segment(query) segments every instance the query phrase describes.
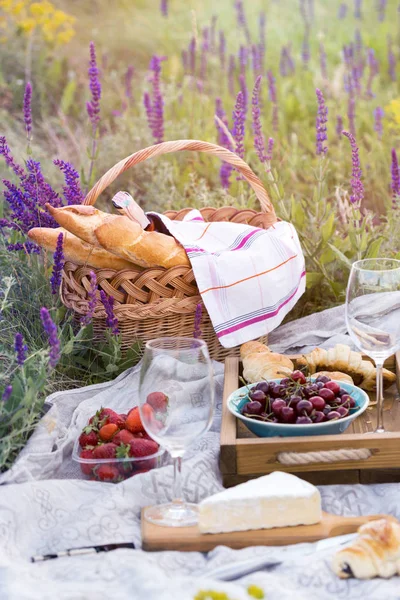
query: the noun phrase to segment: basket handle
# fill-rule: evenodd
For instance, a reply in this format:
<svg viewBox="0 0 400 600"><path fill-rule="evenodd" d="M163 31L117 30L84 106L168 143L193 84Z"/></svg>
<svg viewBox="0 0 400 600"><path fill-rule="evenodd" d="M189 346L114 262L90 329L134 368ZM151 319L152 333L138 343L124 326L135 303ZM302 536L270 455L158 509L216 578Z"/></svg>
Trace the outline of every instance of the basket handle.
<svg viewBox="0 0 400 600"><path fill-rule="evenodd" d="M196 140L177 140L164 142L143 149L123 159L113 166L102 176L88 193L84 201L85 205L94 205L99 196L118 176L131 167L152 157L173 152L186 150L203 152L218 156L224 161L234 166L244 177L248 182L254 191L260 203L262 211L271 215L271 224L277 221L274 209L267 192L264 187L261 181L254 173L250 167L236 154L218 145L207 142Z"/></svg>

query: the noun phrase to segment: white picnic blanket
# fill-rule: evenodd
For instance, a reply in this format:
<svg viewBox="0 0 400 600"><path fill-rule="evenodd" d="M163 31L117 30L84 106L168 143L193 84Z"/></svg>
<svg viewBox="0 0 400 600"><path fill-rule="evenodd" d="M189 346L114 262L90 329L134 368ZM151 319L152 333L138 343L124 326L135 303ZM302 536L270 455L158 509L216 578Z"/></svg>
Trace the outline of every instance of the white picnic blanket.
<svg viewBox="0 0 400 600"><path fill-rule="evenodd" d="M283 558L285 548L255 547L237 551L222 546L207 554L195 552L169 552L147 553L140 550L140 507L166 501L171 495L172 467L167 465L155 471L139 475L118 484L84 481L71 458L72 445L85 419L102 404L119 410L132 405L138 388L138 367L134 367L109 383L53 394L48 400L51 407L12 470L0 476L0 533L0 600L105 600L193 600L197 591L210 589L227 593L230 599L247 600L246 586L253 583L265 589L266 600L400 600L399 579L363 581L338 579L331 571L329 564L335 548L289 560ZM194 503L222 489L218 466L223 366L215 362L217 389L217 410L211 430L193 445L183 465L183 488L186 499ZM388 513L400 518L400 484L342 485L320 487L324 509L332 513L350 515ZM273 333L272 348L281 350L304 349L305 343L329 347L338 341L346 342L343 306L283 326ZM234 565L245 559L261 557L284 561L280 566L256 572L231 583L219 581L207 575L216 567L227 563ZM35 564L28 562L31 555L50 553L74 547L108 543L134 541L138 550L123 549L104 554L63 558Z"/></svg>
<svg viewBox="0 0 400 600"><path fill-rule="evenodd" d="M199 290L221 345L228 348L233 347L266 334L276 329L304 292L305 288L305 263L299 240L293 225L282 220L266 230L243 224L225 222L206 223L198 210L193 210L186 215L183 221L173 221L162 215L157 215L171 233L184 247L190 259Z"/></svg>

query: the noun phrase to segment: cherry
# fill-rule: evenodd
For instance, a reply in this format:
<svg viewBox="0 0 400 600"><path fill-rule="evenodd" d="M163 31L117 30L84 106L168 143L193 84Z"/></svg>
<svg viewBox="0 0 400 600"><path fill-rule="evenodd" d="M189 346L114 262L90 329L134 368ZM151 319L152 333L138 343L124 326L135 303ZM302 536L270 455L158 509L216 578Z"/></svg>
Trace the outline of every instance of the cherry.
<svg viewBox="0 0 400 600"><path fill-rule="evenodd" d="M275 398L278 398L283 396L285 392L285 388L281 385L279 384L275 384L274 388L270 390L270 395Z"/></svg>
<svg viewBox="0 0 400 600"><path fill-rule="evenodd" d="M296 370L292 372L291 377L292 380L299 383L304 384L306 383L306 378L303 372L299 370Z"/></svg>
<svg viewBox="0 0 400 600"><path fill-rule="evenodd" d="M339 412L335 411L331 411L326 415L326 419L329 420L336 420L341 418L341 416Z"/></svg>
<svg viewBox="0 0 400 600"><path fill-rule="evenodd" d="M324 387L325 388L320 389L318 393L318 395L322 398L327 402L331 402L335 400L335 395L333 391L329 389Z"/></svg>
<svg viewBox="0 0 400 600"><path fill-rule="evenodd" d="M298 403L296 408L298 413L302 413L304 412L310 415L314 408L312 403L310 401L306 400L302 400Z"/></svg>
<svg viewBox="0 0 400 600"><path fill-rule="evenodd" d="M296 419L296 417L294 409L288 406L285 406L281 408L280 415L283 422L288 423L294 423Z"/></svg>
<svg viewBox="0 0 400 600"><path fill-rule="evenodd" d="M339 406L336 410L337 414L338 412L342 418L347 416L349 413L349 409L343 406Z"/></svg>
<svg viewBox="0 0 400 600"><path fill-rule="evenodd" d="M336 396L340 391L340 385L334 381L327 381L329 382L325 383L325 388L331 390Z"/></svg>
<svg viewBox="0 0 400 600"><path fill-rule="evenodd" d="M242 410L242 414L246 413L250 414L259 415L263 412L263 408L261 403L257 401L252 401L245 404Z"/></svg>
<svg viewBox="0 0 400 600"><path fill-rule="evenodd" d="M263 381L259 383L252 389L259 391L259 390L265 394L266 395L269 393L270 389L270 385L267 381Z"/></svg>
<svg viewBox="0 0 400 600"><path fill-rule="evenodd" d="M326 420L326 416L325 416L324 412L320 411L315 411L315 412L312 418L314 423L318 423L322 422Z"/></svg>
<svg viewBox="0 0 400 600"><path fill-rule="evenodd" d="M253 401L257 401L265 404L266 398L266 396L264 392L258 389L255 390L251 390L249 393L249 398Z"/></svg>
<svg viewBox="0 0 400 600"><path fill-rule="evenodd" d="M290 406L296 409L299 402L302 401L302 397L298 395L294 395L289 397L289 406Z"/></svg>
<svg viewBox="0 0 400 600"><path fill-rule="evenodd" d="M286 404L284 400L280 399L276 399L272 404L271 409L272 407L272 411L276 416L280 416L281 412L281 410L285 407L286 409Z"/></svg>
<svg viewBox="0 0 400 600"><path fill-rule="evenodd" d="M311 398L310 401L315 409L318 411L322 411L325 407L326 405L325 401L322 397L318 396L315 396Z"/></svg>
<svg viewBox="0 0 400 600"><path fill-rule="evenodd" d="M298 416L296 420L296 424L312 424L312 421L310 417L306 416Z"/></svg>
<svg viewBox="0 0 400 600"><path fill-rule="evenodd" d="M330 381L330 378L328 376L324 375L319 375L321 376L317 377L316 382L322 382L324 384Z"/></svg>

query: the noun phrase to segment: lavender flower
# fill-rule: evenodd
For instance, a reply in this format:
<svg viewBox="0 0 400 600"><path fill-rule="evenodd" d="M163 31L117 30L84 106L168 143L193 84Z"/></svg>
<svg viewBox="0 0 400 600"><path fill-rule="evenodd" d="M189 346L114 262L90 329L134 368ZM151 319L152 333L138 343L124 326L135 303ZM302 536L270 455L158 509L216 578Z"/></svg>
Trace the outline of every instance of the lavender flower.
<svg viewBox="0 0 400 600"><path fill-rule="evenodd" d="M239 66L240 70L240 74L243 75L246 73L248 54L247 48L243 47L245 46L240 46L238 56Z"/></svg>
<svg viewBox="0 0 400 600"><path fill-rule="evenodd" d="M323 43L321 42L319 46L320 64L322 78L326 80L327 78L327 60L325 49Z"/></svg>
<svg viewBox="0 0 400 600"><path fill-rule="evenodd" d="M52 275L50 279L51 287L52 294L54 295L58 293L61 283L62 275L61 275L64 265L63 240L63 233L59 233L57 240L56 249L53 256L53 266Z"/></svg>
<svg viewBox="0 0 400 600"><path fill-rule="evenodd" d="M341 3L339 7L338 13L338 17L339 19L343 19L346 17L347 11L347 6L345 3Z"/></svg>
<svg viewBox="0 0 400 600"><path fill-rule="evenodd" d="M277 95L275 79L270 69L267 73L268 86L269 90L269 97L272 104L272 127L273 131L278 131L278 112Z"/></svg>
<svg viewBox="0 0 400 600"><path fill-rule="evenodd" d="M96 129L100 121L100 109L101 87L99 79L99 71L97 64L95 45L93 41L90 44L90 62L88 71L89 79L89 86L91 93L91 100L87 104L87 112L94 129Z"/></svg>
<svg viewBox="0 0 400 600"><path fill-rule="evenodd" d="M228 69L228 85L229 93L234 96L235 85L234 81L235 65L235 59L234 55L231 54L229 58Z"/></svg>
<svg viewBox="0 0 400 600"><path fill-rule="evenodd" d="M261 78L261 74L256 80L253 90L252 97L252 113L253 123L254 141L254 145L258 158L263 165L267 160L265 149L265 142L262 130L262 126L260 116L260 92L262 76Z"/></svg>
<svg viewBox="0 0 400 600"><path fill-rule="evenodd" d="M385 13L387 5L387 0L378 0L377 10L378 12L378 19L381 23L382 22L385 20Z"/></svg>
<svg viewBox="0 0 400 600"><path fill-rule="evenodd" d="M196 307L195 313L194 324L193 338L198 339L202 337L202 333L201 326L203 307L202 303L198 303Z"/></svg>
<svg viewBox="0 0 400 600"><path fill-rule="evenodd" d="M16 353L16 356L18 365L23 366L24 363L26 359L26 354L28 350L27 346L24 343L24 339L21 333L17 333L15 336L14 349Z"/></svg>
<svg viewBox="0 0 400 600"><path fill-rule="evenodd" d="M399 166L396 151L393 147L391 153L392 160L391 169L392 183L391 184L393 199L393 204L395 207L395 200L400 194L400 185Z"/></svg>
<svg viewBox="0 0 400 600"><path fill-rule="evenodd" d="M328 110L326 106L324 97L322 92L317 87L316 92L317 100L318 104L318 108L316 120L316 155L325 155L328 148L323 144L327 139L327 126L326 128Z"/></svg>
<svg viewBox="0 0 400 600"><path fill-rule="evenodd" d="M362 19L361 6L362 8L362 0L354 0L354 17L357 19Z"/></svg>
<svg viewBox="0 0 400 600"><path fill-rule="evenodd" d="M395 82L396 80L396 59L395 55L393 51L392 42L390 36L388 38L388 71L391 81Z"/></svg>
<svg viewBox="0 0 400 600"><path fill-rule="evenodd" d="M161 0L160 5L160 9L162 16L167 17L168 15L168 0Z"/></svg>
<svg viewBox="0 0 400 600"><path fill-rule="evenodd" d="M129 65L125 74L125 95L128 100L131 101L133 97L132 86L132 82L134 74L135 71L133 66Z"/></svg>
<svg viewBox="0 0 400 600"><path fill-rule="evenodd" d="M239 28L242 28L245 34L246 40L246 41L250 46L251 40L250 34L249 30L246 17L244 11L243 3L242 0L236 0L235 5L235 7L237 11L237 20Z"/></svg>
<svg viewBox="0 0 400 600"><path fill-rule="evenodd" d="M245 110L243 93L240 91L237 96L237 97L233 113L233 131L232 133L235 140L235 151L238 156L243 159L244 157L244 143L245 121Z"/></svg>
<svg viewBox="0 0 400 600"><path fill-rule="evenodd" d="M373 49L369 48L367 55L368 56L369 74L366 89L366 95L371 98L375 96L372 91L372 84L375 77L379 72L379 63L375 57L375 53Z"/></svg>
<svg viewBox="0 0 400 600"><path fill-rule="evenodd" d="M272 155L274 144L274 140L271 136L268 141L267 154L266 158L269 163L272 159Z"/></svg>
<svg viewBox="0 0 400 600"><path fill-rule="evenodd" d="M114 309L113 307L114 303L114 299L111 295L108 298L103 289L100 293L101 300L105 309L106 315L106 325L111 331L115 335L119 334L118 324L118 320L114 313Z"/></svg>
<svg viewBox="0 0 400 600"><path fill-rule="evenodd" d="M308 68L308 64L310 59L310 55L309 36L308 29L306 29L305 32L302 45L302 60L304 68Z"/></svg>
<svg viewBox="0 0 400 600"><path fill-rule="evenodd" d="M165 58L157 56L153 56L150 63L150 69L152 72L151 80L152 86L152 97L147 93L144 94L144 103L148 120L149 127L156 143L160 143L163 141L164 131L164 121L163 110L164 102L160 87L161 62Z"/></svg>
<svg viewBox="0 0 400 600"><path fill-rule="evenodd" d="M266 49L266 16L264 12L259 13L259 42L258 46L259 52L259 58L261 70L263 70L264 66Z"/></svg>
<svg viewBox="0 0 400 600"><path fill-rule="evenodd" d="M362 40L361 33L359 29L356 29L355 34L355 43L354 48L357 59L360 59L362 54L363 46Z"/></svg>
<svg viewBox="0 0 400 600"><path fill-rule="evenodd" d="M190 42L188 51L189 53L189 67L191 75L195 76L196 66L196 41L195 37L192 37L191 42Z"/></svg>
<svg viewBox="0 0 400 600"><path fill-rule="evenodd" d="M72 165L71 163L58 159L53 161L54 165L58 167L64 175L65 182L65 186L63 186L63 194L66 201L68 205L73 205L82 203L84 199L84 195L81 189L79 179L80 179L79 174Z"/></svg>
<svg viewBox="0 0 400 600"><path fill-rule="evenodd" d="M82 326L90 324L93 318L95 309L97 304L97 297L96 293L97 289L97 277L94 271L90 271L89 276L90 274L90 287L88 291L88 309L86 314L81 318L80 322Z"/></svg>
<svg viewBox="0 0 400 600"><path fill-rule="evenodd" d="M260 73L261 71L261 64L258 45L254 44L253 44L251 48L252 55L252 59L253 71L256 78Z"/></svg>
<svg viewBox="0 0 400 600"><path fill-rule="evenodd" d="M247 114L248 102L248 92L246 80L244 73L239 76L240 89L243 95L243 110L245 115Z"/></svg>
<svg viewBox="0 0 400 600"><path fill-rule="evenodd" d="M32 125L32 111L31 107L32 93L32 84L28 81L25 88L24 98L23 105L23 110L25 127L28 141L29 142L31 141Z"/></svg>
<svg viewBox="0 0 400 600"><path fill-rule="evenodd" d="M13 171L18 177L24 177L25 173L24 169L16 163L12 155L9 146L7 145L6 136L0 136L0 155L4 157L6 163Z"/></svg>
<svg viewBox="0 0 400 600"><path fill-rule="evenodd" d="M220 169L220 176L221 184L224 189L228 189L230 186L230 176L232 172L233 168L229 163L223 162ZM216 125L218 130L218 143L222 146L227 148L232 151L233 149L231 141L226 132L216 121ZM226 130L229 131L229 126L227 116L223 108L221 99L217 97L216 101L216 105L215 114L225 126Z"/></svg>
<svg viewBox="0 0 400 600"><path fill-rule="evenodd" d="M213 54L214 53L216 48L216 32L217 16L213 15L211 19L210 34L209 38L210 42L210 50Z"/></svg>
<svg viewBox="0 0 400 600"><path fill-rule="evenodd" d="M8 385L4 390L1 399L4 403L8 401L11 396L13 390L12 385Z"/></svg>
<svg viewBox="0 0 400 600"><path fill-rule="evenodd" d="M338 136L339 138L342 134L343 126L343 119L341 115L338 115L336 119L336 133Z"/></svg>
<svg viewBox="0 0 400 600"><path fill-rule="evenodd" d="M352 175L351 184L353 193L350 197L350 201L354 204L360 205L364 197L364 188L363 184L361 180L362 172L360 165L359 156L359 150L355 139L353 135L349 132L343 130L342 134L347 137L351 145L352 153Z"/></svg>
<svg viewBox="0 0 400 600"><path fill-rule="evenodd" d="M223 31L219 31L219 45L218 52L222 71L223 70L225 69L226 55L226 42L225 35Z"/></svg>
<svg viewBox="0 0 400 600"><path fill-rule="evenodd" d="M50 346L49 359L49 365L52 369L56 366L60 358L60 341L57 334L57 327L51 318L48 310L43 306L40 311L40 315L43 327L46 334L47 334Z"/></svg>
<svg viewBox="0 0 400 600"><path fill-rule="evenodd" d="M374 111L374 129L377 133L379 139L382 139L383 131L383 125L382 121L384 114L384 110L380 107L376 107Z"/></svg>

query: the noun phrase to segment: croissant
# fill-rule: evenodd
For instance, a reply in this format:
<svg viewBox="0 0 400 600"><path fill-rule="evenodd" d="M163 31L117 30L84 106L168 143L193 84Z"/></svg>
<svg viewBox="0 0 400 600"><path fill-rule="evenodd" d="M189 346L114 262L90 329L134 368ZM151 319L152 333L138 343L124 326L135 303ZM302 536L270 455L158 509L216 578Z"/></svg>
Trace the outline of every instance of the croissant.
<svg viewBox="0 0 400 600"><path fill-rule="evenodd" d="M337 552L332 560L332 570L341 578L354 577L360 579L369 579L375 577L388 578L400 573L400 523L393 519L380 519L363 524L358 530L359 536L351 545Z"/></svg>
<svg viewBox="0 0 400 600"><path fill-rule="evenodd" d="M314 374L314 377L325 376L329 376L332 380L339 381L348 382L346 383L354 384L354 382L351 376L345 373L337 371L319 371Z"/></svg>
<svg viewBox="0 0 400 600"><path fill-rule="evenodd" d="M335 347L328 350L317 348L308 354L302 356L296 360L297 369L307 367L311 375L319 371L338 371L350 375L356 385L366 390L371 391L376 389L376 372L372 363L367 360L363 360L361 353L352 351L348 345L338 344ZM394 383L396 379L395 374L386 369L383 369L383 379L384 387L388 387Z"/></svg>
<svg viewBox="0 0 400 600"><path fill-rule="evenodd" d="M243 363L243 376L246 381L250 383L258 382L264 379L277 379L291 374L294 368L293 362L286 356L271 352L267 346L258 342L247 342L241 346L240 352Z"/></svg>

